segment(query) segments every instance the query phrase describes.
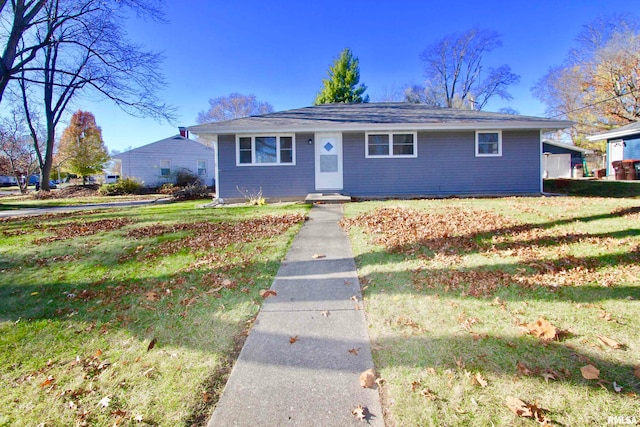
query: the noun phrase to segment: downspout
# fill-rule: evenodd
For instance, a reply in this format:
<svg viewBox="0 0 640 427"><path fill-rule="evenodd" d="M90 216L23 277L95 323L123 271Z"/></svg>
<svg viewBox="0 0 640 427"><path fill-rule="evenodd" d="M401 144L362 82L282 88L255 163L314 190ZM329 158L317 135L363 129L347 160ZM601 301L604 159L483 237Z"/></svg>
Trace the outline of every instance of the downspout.
<svg viewBox="0 0 640 427"><path fill-rule="evenodd" d="M224 200L219 196L220 186L219 161L218 139L218 135L215 135L215 138L213 142L214 154L214 177L215 183L214 181L216 191L214 200L218 201L219 204L223 204Z"/></svg>

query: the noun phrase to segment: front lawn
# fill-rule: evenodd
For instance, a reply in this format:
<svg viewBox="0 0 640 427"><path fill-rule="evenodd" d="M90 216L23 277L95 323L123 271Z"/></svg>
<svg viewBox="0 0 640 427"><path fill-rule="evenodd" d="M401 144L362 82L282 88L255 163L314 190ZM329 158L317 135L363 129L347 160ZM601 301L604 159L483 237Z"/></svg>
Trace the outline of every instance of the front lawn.
<svg viewBox="0 0 640 427"><path fill-rule="evenodd" d="M148 426L205 425L250 324L261 304L260 290L269 288L289 245L309 208L303 205L199 209L200 201L0 220L0 411L0 426L101 426L124 425Z"/></svg>
<svg viewBox="0 0 640 427"><path fill-rule="evenodd" d="M640 301L640 201L631 199L555 197L550 198L464 199L374 202L346 205L344 225L349 231L363 289L375 364L382 379L382 392L386 426L535 426L539 425L580 426L640 421Z"/></svg>

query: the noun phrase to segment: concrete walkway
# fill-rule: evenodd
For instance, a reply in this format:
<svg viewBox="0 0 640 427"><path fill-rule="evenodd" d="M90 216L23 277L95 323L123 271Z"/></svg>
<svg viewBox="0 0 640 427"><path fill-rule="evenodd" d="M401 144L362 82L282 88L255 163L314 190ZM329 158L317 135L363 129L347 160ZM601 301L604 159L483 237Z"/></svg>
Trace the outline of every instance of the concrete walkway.
<svg viewBox="0 0 640 427"><path fill-rule="evenodd" d="M226 385L225 389L209 423L209 427L227 426L385 426L377 389L361 388L359 378L362 372L373 367L369 339L353 254L347 237L337 223L342 217L342 205L315 205L310 213L310 220L305 223L295 239L271 287L278 294L265 300ZM358 421L351 411L359 405L368 408L370 415L366 421Z"/></svg>

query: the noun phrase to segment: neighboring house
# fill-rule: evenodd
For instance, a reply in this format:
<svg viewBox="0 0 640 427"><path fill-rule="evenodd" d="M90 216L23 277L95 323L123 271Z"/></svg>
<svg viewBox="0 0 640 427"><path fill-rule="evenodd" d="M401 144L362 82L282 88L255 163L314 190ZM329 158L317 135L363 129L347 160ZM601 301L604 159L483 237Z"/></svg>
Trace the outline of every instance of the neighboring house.
<svg viewBox="0 0 640 427"><path fill-rule="evenodd" d="M582 167L584 162L584 154L593 154L593 151L565 143L544 139L542 152L543 156L543 178L572 178L572 169L576 166Z"/></svg>
<svg viewBox="0 0 640 427"><path fill-rule="evenodd" d="M594 141L607 140L606 150L607 162L607 175L616 175L611 162L625 160L640 159L640 121L603 133L593 135L586 137L590 141Z"/></svg>
<svg viewBox="0 0 640 427"><path fill-rule="evenodd" d="M363 104L328 104L189 127L189 131L215 143L218 198L226 199L242 199L240 190L255 194L261 189L264 197L273 200L304 199L309 193L335 193L364 198L463 195L496 195L539 194L542 190L542 131L564 129L572 124L566 121L479 111L437 108L412 103L367 103Z"/></svg>
<svg viewBox="0 0 640 427"><path fill-rule="evenodd" d="M155 142L112 156L121 162L121 178L130 177L142 182L147 187L158 187L166 183L175 183L177 173L182 170L187 170L192 174L198 176L203 183L208 186L214 186L214 150L196 141L189 139L185 130L181 129L181 134L177 135Z"/></svg>

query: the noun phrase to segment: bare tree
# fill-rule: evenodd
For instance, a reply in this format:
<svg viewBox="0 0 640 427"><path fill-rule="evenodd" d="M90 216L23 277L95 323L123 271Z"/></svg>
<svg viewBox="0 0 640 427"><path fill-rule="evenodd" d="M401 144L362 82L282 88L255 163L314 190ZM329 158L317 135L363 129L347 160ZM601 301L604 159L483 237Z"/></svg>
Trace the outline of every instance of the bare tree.
<svg viewBox="0 0 640 427"><path fill-rule="evenodd" d="M536 84L532 90L535 96L547 105L547 113L552 116L558 116L572 120L576 124L570 131L575 143L585 146L590 146L584 139L585 134L605 131L617 126L640 121L640 19L626 15L614 15L599 18L584 27L576 39L576 45L569 53L563 64L551 68Z"/></svg>
<svg viewBox="0 0 640 427"><path fill-rule="evenodd" d="M51 34L46 34L37 41L30 40L28 35L34 27L40 26L47 15L40 14L47 0L16 0L9 2L5 0L0 0L0 19L9 27L7 32L0 35L0 41L2 48L2 56L0 60L0 104L10 80L20 73L25 66L36 57L39 50L49 42Z"/></svg>
<svg viewBox="0 0 640 427"><path fill-rule="evenodd" d="M216 98L209 99L209 109L202 111L198 114L197 122L201 124L205 123L222 121L254 115L268 114L274 111L273 106L267 102L258 101L254 94L245 95L238 93L231 93L230 95Z"/></svg>
<svg viewBox="0 0 640 427"><path fill-rule="evenodd" d="M476 29L472 29L460 34L449 35L430 45L422 52L421 56L424 66L426 81L425 89L423 95L429 103L445 107L483 109L491 98L497 96L506 100L513 99L506 89L519 81L519 76L513 73L508 65L502 65L496 68L485 68L482 63L486 55L497 47L501 46L500 35L492 31Z"/></svg>
<svg viewBox="0 0 640 427"><path fill-rule="evenodd" d="M32 175L38 169L38 165L32 140L29 136L28 131L24 125L24 117L20 111L13 109L9 115L0 120L0 157L4 158L10 172L16 179L19 185L20 193L26 193L28 182L28 177Z"/></svg>
<svg viewBox="0 0 640 427"><path fill-rule="evenodd" d="M79 95L92 96L111 101L130 114L161 119L171 119L173 110L158 99L156 92L166 84L158 70L162 57L159 53L143 51L140 46L126 40L123 25L126 12L133 12L154 18L160 17L160 13L152 0L113 0L109 1L93 0L49 0L43 9L48 17L45 28L37 34L50 34L50 41L44 45L36 59L22 69L19 81L28 123L32 131L42 176L42 190L48 190L49 177L52 169L56 127L66 112L70 102ZM46 134L43 153L32 123L33 111L42 110L46 129Z"/></svg>

